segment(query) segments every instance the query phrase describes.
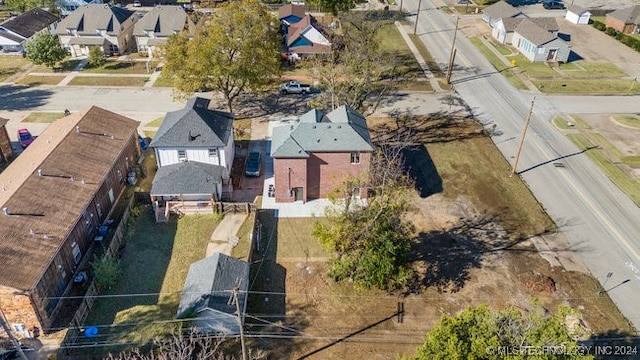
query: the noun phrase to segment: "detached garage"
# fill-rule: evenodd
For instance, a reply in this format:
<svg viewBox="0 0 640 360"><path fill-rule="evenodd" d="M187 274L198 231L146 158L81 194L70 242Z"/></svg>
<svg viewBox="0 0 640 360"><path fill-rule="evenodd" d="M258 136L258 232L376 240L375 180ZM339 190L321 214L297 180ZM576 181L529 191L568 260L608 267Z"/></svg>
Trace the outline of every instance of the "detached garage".
<svg viewBox="0 0 640 360"><path fill-rule="evenodd" d="M591 14L588 10L576 5L571 5L568 9L565 18L568 21L574 24L585 25L589 24Z"/></svg>

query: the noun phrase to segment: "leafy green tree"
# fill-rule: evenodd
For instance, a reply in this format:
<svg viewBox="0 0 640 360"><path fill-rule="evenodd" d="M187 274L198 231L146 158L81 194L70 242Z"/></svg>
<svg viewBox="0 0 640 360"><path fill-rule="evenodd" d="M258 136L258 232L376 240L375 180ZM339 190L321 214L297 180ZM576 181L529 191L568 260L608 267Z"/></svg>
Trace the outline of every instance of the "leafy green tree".
<svg viewBox="0 0 640 360"><path fill-rule="evenodd" d="M332 37L332 52L327 58L317 57L312 65L324 91L308 104L328 111L342 104L346 104L355 109L364 112L369 105L376 104L382 97L395 87L394 77L396 76L400 59L397 55L385 51L379 47L379 33L384 24L390 23L392 19L387 19L384 14L392 14L388 12L373 12L364 14L345 14L341 19L343 33Z"/></svg>
<svg viewBox="0 0 640 360"><path fill-rule="evenodd" d="M328 275L336 281L351 280L357 288L375 288L392 291L406 287L414 277L414 273L409 265L407 255L410 248L414 230L414 226L403 218L409 207L409 197L412 182L405 176L402 165L401 148L380 148L373 154L369 174L366 179L353 179L346 181L342 189L337 189L331 200L335 206L326 211L327 223L316 223L313 234L325 248L334 254ZM369 198L366 205L353 203L353 190L364 186L372 190L376 195Z"/></svg>
<svg viewBox="0 0 640 360"><path fill-rule="evenodd" d="M88 64L92 67L99 67L105 64L107 60L106 57L105 53L102 51L100 47L95 46L90 49L88 57Z"/></svg>
<svg viewBox="0 0 640 360"><path fill-rule="evenodd" d="M116 285L123 273L123 271L120 263L116 258L109 257L105 254L95 260L91 264L95 278L96 284L101 291L109 289Z"/></svg>
<svg viewBox="0 0 640 360"><path fill-rule="evenodd" d="M464 359L493 360L509 358L513 360L526 359L554 360L563 359L593 359L591 355L581 353L577 343L572 336L575 330L569 330L565 324L567 317L580 318L579 312L562 305L555 314L546 314L545 310L537 305L525 315L518 309L513 307L493 313L485 304L474 308L467 308L457 315L453 316L444 314L437 325L429 331L423 344L418 349L412 360Z"/></svg>
<svg viewBox="0 0 640 360"><path fill-rule="evenodd" d="M309 3L314 6L320 7L323 11L332 13L335 17L340 12L345 12L350 10L354 8L356 4L356 0L310 0Z"/></svg>
<svg viewBox="0 0 640 360"><path fill-rule="evenodd" d="M185 98L202 89L208 89L221 92L226 100L229 111L233 111L233 102L242 93L259 91L265 88L279 72L279 41L277 33L277 21L263 4L256 0L231 2L214 13L204 26L198 28L193 38L189 40L185 32L172 37L165 47L165 65L163 71L174 78L174 86L178 97Z"/></svg>
<svg viewBox="0 0 640 360"><path fill-rule="evenodd" d="M41 7L50 9L55 13L56 9L54 0L5 0L6 7L15 11L22 13L26 11L31 9Z"/></svg>
<svg viewBox="0 0 640 360"><path fill-rule="evenodd" d="M29 61L36 65L39 65L43 64L50 68L52 68L61 61L64 60L68 53L59 43L57 37L47 32L39 33L31 40L26 45L26 56Z"/></svg>

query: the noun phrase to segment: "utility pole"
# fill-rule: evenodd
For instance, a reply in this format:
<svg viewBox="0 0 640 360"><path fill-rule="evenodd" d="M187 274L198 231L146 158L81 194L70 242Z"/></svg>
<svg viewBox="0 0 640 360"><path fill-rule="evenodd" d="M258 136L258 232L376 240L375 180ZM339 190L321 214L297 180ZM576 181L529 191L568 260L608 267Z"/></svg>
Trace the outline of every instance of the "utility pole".
<svg viewBox="0 0 640 360"><path fill-rule="evenodd" d="M403 7L403 0L400 0L400 13L402 13Z"/></svg>
<svg viewBox="0 0 640 360"><path fill-rule="evenodd" d="M28 359L22 350L21 346L18 340L14 337L12 332L10 328L7 323L5 316L2 310L0 308L0 323L2 327L7 334L11 341L14 345L19 355L22 360L28 360Z"/></svg>
<svg viewBox="0 0 640 360"><path fill-rule="evenodd" d="M454 61L454 52L457 35L460 16L457 16L452 45L450 53L449 63L448 66L446 80L447 78L447 84L450 84L450 79L452 74L452 70Z"/></svg>
<svg viewBox="0 0 640 360"><path fill-rule="evenodd" d="M416 20L414 26L414 36L417 32L417 28L419 19L420 10L421 8L421 4L422 0L419 0L419 2L416 14Z"/></svg>
<svg viewBox="0 0 640 360"><path fill-rule="evenodd" d="M527 116L525 123L521 140L517 151L515 160L511 173L509 177L511 177L516 173L516 169L519 161L519 159L524 142L524 141L533 110L535 100L535 96L531 102L531 103Z"/></svg>
<svg viewBox="0 0 640 360"><path fill-rule="evenodd" d="M233 300L235 303L238 316L238 321L240 333L242 352L243 360L249 360L247 354L246 346L245 345L243 325L242 320L242 314L240 310L240 305L238 295L239 290L239 286L235 286L233 290Z"/></svg>

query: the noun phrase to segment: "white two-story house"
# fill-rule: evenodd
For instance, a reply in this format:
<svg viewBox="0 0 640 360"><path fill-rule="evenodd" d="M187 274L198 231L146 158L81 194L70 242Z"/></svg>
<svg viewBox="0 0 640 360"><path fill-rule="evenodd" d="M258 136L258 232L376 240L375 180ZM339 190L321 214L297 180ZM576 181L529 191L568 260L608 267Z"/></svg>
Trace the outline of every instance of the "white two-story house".
<svg viewBox="0 0 640 360"><path fill-rule="evenodd" d="M233 133L233 114L225 112L209 109L210 99L195 97L189 100L184 109L167 113L155 137L150 144L155 153L158 170L154 179L150 194L153 201L221 201L231 196L230 175L235 153Z"/></svg>

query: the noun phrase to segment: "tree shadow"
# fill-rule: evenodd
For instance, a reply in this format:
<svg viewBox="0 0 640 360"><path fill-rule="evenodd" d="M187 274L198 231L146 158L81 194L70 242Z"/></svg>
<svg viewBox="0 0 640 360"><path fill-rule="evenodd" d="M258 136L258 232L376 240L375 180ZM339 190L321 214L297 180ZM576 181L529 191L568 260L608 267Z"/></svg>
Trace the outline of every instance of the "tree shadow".
<svg viewBox="0 0 640 360"><path fill-rule="evenodd" d="M438 292L443 293L447 292L454 293L462 289L470 277L470 270L482 267L484 258L503 251L526 251L537 252L536 248L522 243L534 236L543 235L539 234L531 236L513 238L508 235L509 233L496 218L489 216L476 216L471 218L461 218L459 224L445 230L440 230L419 233L412 245L412 248L408 256L417 271L415 282L411 285L409 291L415 293L430 287L436 288Z"/></svg>
<svg viewBox="0 0 640 360"><path fill-rule="evenodd" d="M587 339L577 341L579 344L587 349L589 354L594 355L595 359L604 360L626 358L633 358L637 359L640 355L638 354L640 347L640 338L637 333L632 333L616 329L594 334Z"/></svg>
<svg viewBox="0 0 640 360"><path fill-rule="evenodd" d="M4 110L15 111L32 109L46 104L47 100L52 96L53 92L49 89L35 88L31 88L30 86L10 85L0 85L0 110Z"/></svg>
<svg viewBox="0 0 640 360"><path fill-rule="evenodd" d="M424 145L414 145L403 149L402 153L404 161L403 163L405 170L412 179L415 187L421 198L425 198L437 193L443 192L443 182L431 157L427 149Z"/></svg>
<svg viewBox="0 0 640 360"><path fill-rule="evenodd" d="M239 96L235 105L237 118L256 118L280 114L303 114L311 109L306 103L315 96L314 94L306 95L298 95L294 94L284 95L272 92L256 96L255 94L244 94ZM224 104L220 103L220 107L223 108Z"/></svg>

